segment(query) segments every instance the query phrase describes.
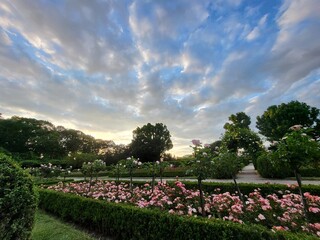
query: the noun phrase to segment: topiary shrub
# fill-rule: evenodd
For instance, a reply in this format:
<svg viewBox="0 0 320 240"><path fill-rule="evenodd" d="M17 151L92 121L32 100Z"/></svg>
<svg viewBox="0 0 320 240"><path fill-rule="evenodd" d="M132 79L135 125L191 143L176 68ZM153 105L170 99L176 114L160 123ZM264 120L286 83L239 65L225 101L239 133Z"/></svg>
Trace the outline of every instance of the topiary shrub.
<svg viewBox="0 0 320 240"><path fill-rule="evenodd" d="M260 175L265 178L277 178L282 179L287 177L292 176L293 171L291 169L290 165L286 162L280 160L275 153L271 152L272 153L265 153L259 156L257 160L257 170Z"/></svg>
<svg viewBox="0 0 320 240"><path fill-rule="evenodd" d="M35 213L37 206L38 194L35 190L31 177L18 166L18 164L13 161L12 158L0 152L0 239L4 240L11 239L30 239L31 231L33 226Z"/></svg>

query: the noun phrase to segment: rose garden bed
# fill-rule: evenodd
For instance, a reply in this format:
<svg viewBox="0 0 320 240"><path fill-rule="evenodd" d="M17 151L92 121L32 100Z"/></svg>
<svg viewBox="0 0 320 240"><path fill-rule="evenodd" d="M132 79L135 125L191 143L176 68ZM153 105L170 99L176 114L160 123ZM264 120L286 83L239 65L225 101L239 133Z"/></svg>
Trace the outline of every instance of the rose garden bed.
<svg viewBox="0 0 320 240"><path fill-rule="evenodd" d="M123 206L132 205L136 209L149 209L157 211L166 212L171 216L190 216L186 219L199 219L200 221L213 222L219 221L229 223L234 222L238 225L245 226L254 224L258 224L274 232L275 236L283 233L292 232L296 233L303 232L316 236L320 236L320 197L305 193L309 207L309 215L310 223L307 223L304 216L300 196L287 190L283 192L278 192L263 196L258 189L246 195L244 204L239 198L238 195L227 192L220 192L218 188L212 193L204 193L205 205L205 218L203 218L199 201L199 191L191 189L187 189L182 182L177 181L173 184L163 183L158 183L153 191L149 183L134 187L131 192L128 183L123 183L117 184L113 182L98 181L93 184L86 182L82 182L66 184L61 183L53 186L45 187L49 189L65 193L71 193L83 197L96 199L100 202L122 203ZM60 215L68 215L65 209L65 213ZM262 239L274 239L272 238L259 238ZM289 240L288 235L285 235Z"/></svg>

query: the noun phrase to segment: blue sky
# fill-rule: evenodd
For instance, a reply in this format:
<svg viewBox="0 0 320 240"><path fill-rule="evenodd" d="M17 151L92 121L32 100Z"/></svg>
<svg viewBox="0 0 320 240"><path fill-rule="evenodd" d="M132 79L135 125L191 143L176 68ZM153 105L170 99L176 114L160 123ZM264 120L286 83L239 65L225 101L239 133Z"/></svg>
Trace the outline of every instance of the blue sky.
<svg viewBox="0 0 320 240"><path fill-rule="evenodd" d="M111 1L57 0L2 0L0 4L0 111L5 118L14 115L48 120L57 125L78 129L96 137L126 144L131 141L134 128L149 123L163 122L171 133L174 146L171 152L178 156L191 153L190 140L199 139L205 144L219 139L223 131L223 126L231 114L244 111L251 117L254 129L256 116L262 114L269 105L298 100L320 109L320 0L285 0L281 1L257 0L203 0L199 1L179 0L146 1L142 0L115 0Z"/></svg>

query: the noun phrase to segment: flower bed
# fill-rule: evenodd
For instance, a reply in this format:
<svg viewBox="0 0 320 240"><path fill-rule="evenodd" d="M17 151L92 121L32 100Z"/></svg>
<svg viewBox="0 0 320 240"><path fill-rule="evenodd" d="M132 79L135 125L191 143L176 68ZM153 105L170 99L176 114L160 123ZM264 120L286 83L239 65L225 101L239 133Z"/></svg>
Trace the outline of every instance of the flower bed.
<svg viewBox="0 0 320 240"><path fill-rule="evenodd" d="M287 191L282 194L270 194L264 197L260 194L259 189L252 192L247 195L245 204L242 203L237 195L228 192L222 193L216 188L216 192L211 194L205 193L205 211L207 218L220 218L227 221L231 221L241 223L257 223L263 225L276 231L282 230L295 232L304 231L320 236L320 197L306 193L305 195L308 201L310 214L311 219L313 223L307 224L304 217L300 196ZM159 183L152 192L151 186L147 183L130 191L129 184L123 183L116 185L115 182L108 182L98 181L92 186L85 182L65 184L60 184L46 187L49 189L66 193L72 193L81 196L104 200L108 202L125 203L135 205L141 208L156 208L177 215L187 215L197 217L201 215L201 210L199 202L199 192L195 190L190 190L186 188L184 184L178 181L171 185L164 183Z"/></svg>

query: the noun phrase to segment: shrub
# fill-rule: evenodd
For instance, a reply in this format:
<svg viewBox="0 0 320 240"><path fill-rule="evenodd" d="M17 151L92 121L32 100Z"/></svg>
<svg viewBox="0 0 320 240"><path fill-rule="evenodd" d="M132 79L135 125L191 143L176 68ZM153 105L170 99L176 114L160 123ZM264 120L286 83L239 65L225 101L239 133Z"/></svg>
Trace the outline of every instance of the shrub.
<svg viewBox="0 0 320 240"><path fill-rule="evenodd" d="M25 172L8 156L0 152L0 239L29 239L33 225L36 207L37 207L37 193L35 190L31 177Z"/></svg>
<svg viewBox="0 0 320 240"><path fill-rule="evenodd" d="M265 153L259 156L257 160L257 170L262 177L267 178L280 178L280 179L288 177L293 175L293 173L289 164L288 163L277 158L276 154L271 152L272 153Z"/></svg>
<svg viewBox="0 0 320 240"><path fill-rule="evenodd" d="M243 165L242 163L243 159L238 157L233 153L222 153L215 157L214 160L214 165L213 178L222 179L231 179L242 169Z"/></svg>
<svg viewBox="0 0 320 240"><path fill-rule="evenodd" d="M320 169L318 168L304 167L306 168L301 168L300 171L302 177L320 177Z"/></svg>
<svg viewBox="0 0 320 240"><path fill-rule="evenodd" d="M40 167L41 163L40 161L36 160L24 160L20 162L19 163L22 168L31 168Z"/></svg>
<svg viewBox="0 0 320 240"><path fill-rule="evenodd" d="M215 239L220 240L235 239L253 239L257 240L262 239L267 239L271 240L275 239L297 239L318 239L310 235L300 234L294 234L281 231L274 233L262 226L241 224L215 219L206 219L173 215L157 210L143 209L123 204L110 203L103 201L85 198L74 195L48 190L40 190L40 207L67 220L80 224L89 228L106 236L111 236L117 239Z"/></svg>

